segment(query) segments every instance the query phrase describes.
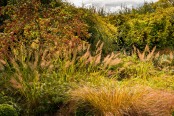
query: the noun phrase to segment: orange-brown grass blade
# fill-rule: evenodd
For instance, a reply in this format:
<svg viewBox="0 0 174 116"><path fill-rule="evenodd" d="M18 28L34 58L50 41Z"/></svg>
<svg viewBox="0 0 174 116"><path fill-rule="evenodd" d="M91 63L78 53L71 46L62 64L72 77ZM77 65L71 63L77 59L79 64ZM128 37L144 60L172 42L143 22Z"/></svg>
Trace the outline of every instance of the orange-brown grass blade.
<svg viewBox="0 0 174 116"><path fill-rule="evenodd" d="M117 86L116 88L104 87L92 88L87 86L81 87L75 90L71 91L70 95L72 96L72 100L74 100L78 102L82 102L82 101L89 104L93 107L93 110L105 116L109 115L112 116L116 115L121 116L126 116L124 115L131 116L142 116L146 115L155 116L170 116L174 107L174 93L167 92L154 90L148 87L144 87L138 85L133 87L129 87L123 86L125 87L119 87Z"/></svg>
<svg viewBox="0 0 174 116"><path fill-rule="evenodd" d="M97 89L88 87L87 88L86 86L73 91L72 90L71 96L72 94L72 99L85 101L91 104L97 111L102 112L103 115L109 114L122 116L127 114L132 110L133 105L135 105L139 99L141 99L146 92L145 90L139 92L138 88L132 89L132 90L128 88L114 88L114 89L102 87ZM135 109L134 110L139 110L137 109L133 108ZM135 111L137 112L139 111Z"/></svg>

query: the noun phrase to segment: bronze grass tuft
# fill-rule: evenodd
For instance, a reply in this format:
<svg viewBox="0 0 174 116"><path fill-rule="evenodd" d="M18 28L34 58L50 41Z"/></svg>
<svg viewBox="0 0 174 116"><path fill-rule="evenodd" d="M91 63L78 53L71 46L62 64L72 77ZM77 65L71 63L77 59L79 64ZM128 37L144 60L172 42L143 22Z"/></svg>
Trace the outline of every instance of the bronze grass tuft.
<svg viewBox="0 0 174 116"><path fill-rule="evenodd" d="M147 115L154 116L170 116L174 107L174 93L167 92L163 91L154 90L148 87L139 86L129 87L118 87L114 88L106 87L93 88L85 86L80 88L79 88L71 92L72 100L74 100L78 102L83 102L91 105L93 109L92 110L99 113L95 115L112 116L143 116Z"/></svg>

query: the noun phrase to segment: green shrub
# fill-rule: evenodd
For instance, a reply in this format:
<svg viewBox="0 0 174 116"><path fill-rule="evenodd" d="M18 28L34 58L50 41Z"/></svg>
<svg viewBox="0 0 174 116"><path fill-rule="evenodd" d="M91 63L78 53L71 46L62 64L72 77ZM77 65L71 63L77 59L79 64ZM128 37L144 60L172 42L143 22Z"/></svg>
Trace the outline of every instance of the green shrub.
<svg viewBox="0 0 174 116"><path fill-rule="evenodd" d="M68 13L73 16L76 14L78 14L80 16L79 19L84 22L87 26L89 36L84 37L86 36L81 37L81 39L87 41L90 45L91 43L91 49L94 50L97 48L95 46L99 40L103 42L104 42L103 50L103 54L104 52L106 56L107 53L109 53L117 48L118 47L113 44L116 41L117 27L113 26L115 25L110 24L109 20L105 17L103 17L98 14L93 12L92 9L77 8L72 6L69 6L67 10L66 8L66 12L70 12ZM83 27L80 28L83 29Z"/></svg>
<svg viewBox="0 0 174 116"><path fill-rule="evenodd" d="M89 42L92 46L92 50L96 49L95 48L96 43L100 40L100 41L104 42L103 51L103 52L105 55L117 49L117 47L114 43L116 40L117 30L116 26L115 28L112 24L111 25L107 19L102 17L97 14L94 14L89 11L87 11L86 16L84 18L85 22L87 23L89 27L88 31L91 35L91 36L88 41L89 41Z"/></svg>
<svg viewBox="0 0 174 116"><path fill-rule="evenodd" d="M114 24L117 28L118 33L116 36L118 40L117 41L118 46L119 44L120 49L122 48L130 50L131 46L135 44L138 48L143 49L147 43L152 49L153 46L157 46L157 48L161 49L166 48L166 46L172 49L174 44L173 40L174 36L173 29L174 21L173 23L174 13L174 7L171 5L167 5L168 4L172 4L172 2L168 0L162 0L156 3L144 4L145 5L139 8L135 9L134 9L128 14L122 13L108 16L108 17L113 25ZM160 6L166 4L167 6Z"/></svg>
<svg viewBox="0 0 174 116"><path fill-rule="evenodd" d="M7 104L0 104L0 116L18 116L16 109L12 106Z"/></svg>
<svg viewBox="0 0 174 116"><path fill-rule="evenodd" d="M15 102L15 98L14 98L8 94L6 95L5 96L6 90L3 91L5 92L1 92L0 95L0 104L8 104L14 107L18 113L18 115L21 110L21 108L17 102ZM2 84L2 86L3 86L3 85Z"/></svg>
<svg viewBox="0 0 174 116"><path fill-rule="evenodd" d="M117 28L110 24L106 19L102 17L97 14L93 13L89 10L81 8L77 8L68 4L64 3L64 4L58 7L57 2L53 1L48 5L42 5L39 1L35 0L32 1L28 0L27 1L23 1L8 7L4 7L1 11L1 14L8 15L8 19L5 21L3 26L5 34L0 38L1 42L4 46L0 46L0 51L9 51L6 49L14 49L10 47L13 46L18 47L18 43L23 42L28 46L35 46L39 44L44 44L43 46L51 45L55 47L54 45L59 46L63 46L62 43L65 43L65 45L70 44L69 40L73 40L73 44L77 44L83 40L84 40L92 44L92 48L96 49L95 48L96 43L100 40L105 43L103 49L103 53L108 53L116 48L114 44L116 37ZM13 25L18 25L15 29ZM21 10L24 12L19 12ZM32 14L32 16L28 14Z"/></svg>
<svg viewBox="0 0 174 116"><path fill-rule="evenodd" d="M174 8L168 8L166 9L161 9L157 11L154 13L149 14L140 16L136 18L130 20L124 24L122 25L121 32L123 32L119 34L119 37L122 37L125 45L129 46L136 45L142 49L147 43L151 47L156 45L159 48L165 48L166 46L171 47L174 45L173 40L173 32L170 30L173 30L173 15ZM168 14L170 11L170 15ZM128 28L123 28L126 27Z"/></svg>

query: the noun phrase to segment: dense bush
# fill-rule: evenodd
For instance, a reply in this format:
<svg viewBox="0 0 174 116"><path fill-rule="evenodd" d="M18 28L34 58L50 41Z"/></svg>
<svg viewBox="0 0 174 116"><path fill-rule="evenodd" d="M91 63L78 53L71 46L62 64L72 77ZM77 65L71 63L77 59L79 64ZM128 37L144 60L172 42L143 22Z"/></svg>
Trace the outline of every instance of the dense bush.
<svg viewBox="0 0 174 116"><path fill-rule="evenodd" d="M126 45L130 45L129 46L134 44L140 46L144 46L147 44L151 46L155 46L155 45L159 48L165 48L166 46L171 47L173 46L173 24L173 18L174 14L173 13L174 9L172 8L165 8L167 9L163 9L156 11L156 12L149 15L143 15L128 21L126 24L126 26L128 26L127 30L122 30L125 36L123 38L125 42Z"/></svg>
<svg viewBox="0 0 174 116"><path fill-rule="evenodd" d="M81 15L69 12L69 7L67 6L61 5L63 6L57 6L56 2L51 3L47 6L43 6L40 2L36 0L31 1L27 1L18 3L18 4L10 6L5 7L1 12L3 15L7 15L10 17L5 21L4 26L4 35L3 33L0 39L1 39L1 45L4 45L0 47L2 53L8 54L13 47L17 48L19 44L19 43L24 42L24 44L28 47L32 47L36 49L39 49L44 46L51 47L56 48L54 47L60 48L69 44L69 40L73 40L74 41L72 47L79 43L83 37L84 39L89 37L87 25L81 20L80 19ZM20 5L20 7L17 6Z"/></svg>
<svg viewBox="0 0 174 116"><path fill-rule="evenodd" d="M97 14L95 14L88 10L87 10L83 12L85 12L84 19L84 21L88 24L89 28L88 31L90 34L91 35L88 41L88 42L93 45L92 46L93 50L95 50L95 47L94 47L99 40L103 42L104 42L103 53L106 54L107 54L117 49L117 46L113 43L116 41L117 29L117 28L110 24L108 20L107 19L102 17Z"/></svg>
<svg viewBox="0 0 174 116"><path fill-rule="evenodd" d="M150 47L157 46L158 49L162 49L167 47L172 48L173 48L174 43L173 42L173 27L174 23L173 22L174 13L174 8L172 5L171 1L166 0L162 0L156 3L149 3L143 4L145 5L141 7L136 9L132 9L129 14L124 13L124 12L109 16L111 23L118 27L117 42L118 45L119 43L120 48L130 49L132 45L134 45L142 49L144 48L147 43ZM160 6L162 5L167 5L165 6Z"/></svg>
<svg viewBox="0 0 174 116"><path fill-rule="evenodd" d="M116 31L118 29L112 25L107 20L95 13L90 10L85 9L81 8L76 8L66 3L62 3L61 1L55 1L53 0L47 4L43 4L43 3L36 0L29 1L19 1L14 4L10 4L2 9L1 10L1 15L7 17L3 24L4 35L0 39L2 40L1 42L4 46L1 46L1 50L5 52L12 48L8 47L16 46L18 42L24 42L28 46L35 44L44 44L46 43L53 46L58 46L61 42L62 47L64 42L66 47L68 42L69 44L69 40L73 39L74 43L73 44L80 42L82 40L91 43L93 47L99 40L105 42L103 49L105 53L108 53L116 48L114 44ZM9 39L3 39L7 37ZM96 48L94 46L93 50Z"/></svg>

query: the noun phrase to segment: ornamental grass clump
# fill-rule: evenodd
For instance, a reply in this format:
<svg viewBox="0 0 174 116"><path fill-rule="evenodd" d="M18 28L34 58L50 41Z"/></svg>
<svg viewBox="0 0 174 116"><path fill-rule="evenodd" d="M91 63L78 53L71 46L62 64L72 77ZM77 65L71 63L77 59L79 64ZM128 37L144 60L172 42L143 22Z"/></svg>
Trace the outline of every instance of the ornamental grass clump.
<svg viewBox="0 0 174 116"><path fill-rule="evenodd" d="M131 87L121 86L117 86L114 88L110 88L106 86L102 87L94 88L87 86L80 87L75 90L72 90L71 93L72 98L71 99L76 102L77 107L83 107L81 106L88 108L87 111L92 112L96 115L111 116L117 115L120 116L136 116L153 115L151 116L159 115L163 115L170 116L174 107L174 100L173 93L162 91L157 91L150 88L137 85L138 86ZM86 104L87 105L82 105L82 104Z"/></svg>
<svg viewBox="0 0 174 116"><path fill-rule="evenodd" d="M72 91L71 96L72 94L72 99L78 102L83 102L91 105L93 109L92 110L99 115L120 115L118 116L129 114L136 114L140 111L139 110L136 106L136 105L138 102L143 96L147 91L140 92L138 88L132 89L124 87L124 88L119 87L113 88L106 87L92 88L85 86Z"/></svg>

